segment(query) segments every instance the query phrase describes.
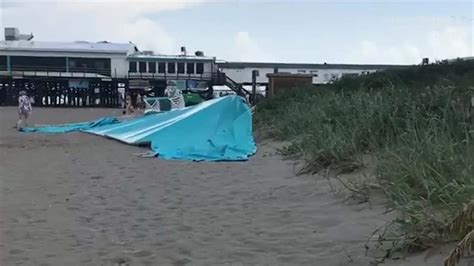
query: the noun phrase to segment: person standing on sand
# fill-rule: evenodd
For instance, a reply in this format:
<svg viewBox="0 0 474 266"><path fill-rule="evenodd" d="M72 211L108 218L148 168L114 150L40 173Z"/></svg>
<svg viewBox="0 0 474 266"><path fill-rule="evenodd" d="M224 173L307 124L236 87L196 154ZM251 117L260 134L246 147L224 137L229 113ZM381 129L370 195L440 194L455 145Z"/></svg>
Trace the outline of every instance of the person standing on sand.
<svg viewBox="0 0 474 266"><path fill-rule="evenodd" d="M19 106L18 107L19 119L17 123L16 128L19 130L23 121L25 122L25 126L28 126L28 119L32 111L32 107L31 100L26 94L26 91L22 90L18 99Z"/></svg>
<svg viewBox="0 0 474 266"><path fill-rule="evenodd" d="M134 109L132 103L132 99L130 93L127 93L125 100L125 105L126 105L124 113L126 115L131 115L134 111Z"/></svg>

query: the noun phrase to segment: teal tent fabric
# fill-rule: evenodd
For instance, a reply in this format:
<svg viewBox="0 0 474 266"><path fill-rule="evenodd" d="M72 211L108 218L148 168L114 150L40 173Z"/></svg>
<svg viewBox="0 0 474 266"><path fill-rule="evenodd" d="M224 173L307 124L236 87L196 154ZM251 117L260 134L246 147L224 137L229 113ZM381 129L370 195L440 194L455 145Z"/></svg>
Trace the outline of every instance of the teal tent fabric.
<svg viewBox="0 0 474 266"><path fill-rule="evenodd" d="M204 102L198 105L156 114L151 114L141 117L104 125L82 129L82 131L118 140L128 144L139 145L148 144L155 155L165 159L171 159L205 161L245 161L256 152L256 146L252 132L252 113L244 99L238 96L232 95Z"/></svg>
<svg viewBox="0 0 474 266"><path fill-rule="evenodd" d="M138 145L148 143L155 154L164 159L172 159L218 161L237 161L246 160L257 151L252 132L252 113L244 99L238 96L227 96L182 109L173 110L168 112L147 115L143 117L122 122L118 124L89 129L87 132L119 140L126 143Z"/></svg>
<svg viewBox="0 0 474 266"><path fill-rule="evenodd" d="M53 133L63 133L77 131L82 131L84 130L111 124L120 123L116 118L110 118L106 117L93 121L76 123L56 125L45 126L29 128L21 128L20 130L23 132L32 132Z"/></svg>

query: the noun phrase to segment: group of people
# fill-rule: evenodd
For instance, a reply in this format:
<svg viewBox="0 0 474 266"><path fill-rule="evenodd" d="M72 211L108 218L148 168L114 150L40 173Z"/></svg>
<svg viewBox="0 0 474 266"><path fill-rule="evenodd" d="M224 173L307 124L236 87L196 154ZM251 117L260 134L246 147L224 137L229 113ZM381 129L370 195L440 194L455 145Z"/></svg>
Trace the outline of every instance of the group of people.
<svg viewBox="0 0 474 266"><path fill-rule="evenodd" d="M33 99L28 96L25 90L21 90L19 94L18 101L18 110L19 118L16 125L16 127L19 131L23 125L27 127L28 125L28 119L32 112ZM128 115L140 113L143 113L145 109L145 104L143 95L137 93L135 94L127 94L125 101L125 109L124 114ZM183 108L185 105L183 96L180 90L173 86L172 86L165 89L165 94L170 100L173 108Z"/></svg>

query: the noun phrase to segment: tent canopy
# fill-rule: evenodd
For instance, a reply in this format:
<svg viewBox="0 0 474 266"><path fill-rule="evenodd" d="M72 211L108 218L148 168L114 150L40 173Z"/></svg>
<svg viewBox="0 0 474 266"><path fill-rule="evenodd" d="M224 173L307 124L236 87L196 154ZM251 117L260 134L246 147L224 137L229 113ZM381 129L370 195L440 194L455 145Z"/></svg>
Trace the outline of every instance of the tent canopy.
<svg viewBox="0 0 474 266"><path fill-rule="evenodd" d="M122 121L106 118L95 121L76 124L77 130L118 140L130 144L136 145L149 144L154 154L165 159L170 159L218 161L239 161L246 160L257 151L252 132L252 112L242 97L232 95L212 100L193 106L161 113L147 115L137 118ZM27 132L35 131L40 132L63 132L73 131L75 124L23 129ZM97 123L105 119L108 123ZM60 129L67 125L67 131Z"/></svg>

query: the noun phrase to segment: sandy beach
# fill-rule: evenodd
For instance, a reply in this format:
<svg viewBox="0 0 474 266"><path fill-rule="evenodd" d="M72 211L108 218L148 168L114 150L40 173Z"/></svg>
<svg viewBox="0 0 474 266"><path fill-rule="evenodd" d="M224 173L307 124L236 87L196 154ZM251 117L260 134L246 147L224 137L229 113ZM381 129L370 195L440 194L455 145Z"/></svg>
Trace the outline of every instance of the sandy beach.
<svg viewBox="0 0 474 266"><path fill-rule="evenodd" d="M284 160L275 153L275 144L268 142L259 143L259 153L248 162L228 163L199 163L161 160L156 158L138 158L135 153L147 152L147 148L130 146L108 139L83 133L76 133L52 135L20 133L13 129L16 119L16 108L2 107L0 111L0 185L1 189L0 208L0 265L269 265L370 265L371 258L365 255L364 244L371 232L393 218L393 214L387 213L383 203L359 204L347 202L330 191L327 180L317 176L295 176L293 162ZM107 115L120 115L122 110L106 109L34 109L32 123L43 124L84 121ZM387 265L441 265L442 251L426 257L424 253L411 260L388 261Z"/></svg>

